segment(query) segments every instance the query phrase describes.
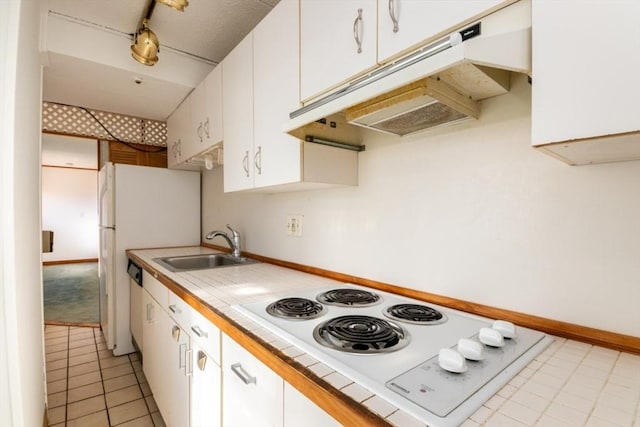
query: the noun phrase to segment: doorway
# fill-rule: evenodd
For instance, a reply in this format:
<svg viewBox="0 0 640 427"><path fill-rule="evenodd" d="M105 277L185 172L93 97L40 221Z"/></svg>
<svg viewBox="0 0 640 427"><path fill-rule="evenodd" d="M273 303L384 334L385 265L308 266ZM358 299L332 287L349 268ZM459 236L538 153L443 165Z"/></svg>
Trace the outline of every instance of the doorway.
<svg viewBox="0 0 640 427"><path fill-rule="evenodd" d="M43 248L43 299L45 323L50 324L99 326L98 279L98 197L97 193L98 165L98 141L90 139L49 134L42 134L42 228L50 243Z"/></svg>

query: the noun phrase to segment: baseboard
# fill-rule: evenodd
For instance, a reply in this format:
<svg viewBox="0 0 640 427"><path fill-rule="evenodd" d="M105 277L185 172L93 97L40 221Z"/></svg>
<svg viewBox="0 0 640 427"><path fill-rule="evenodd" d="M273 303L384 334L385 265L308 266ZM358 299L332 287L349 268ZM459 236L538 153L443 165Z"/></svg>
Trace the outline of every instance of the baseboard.
<svg viewBox="0 0 640 427"><path fill-rule="evenodd" d="M94 262L98 262L98 258L88 258L86 259L62 260L54 261L43 261L43 266L54 265L66 264L87 263Z"/></svg>
<svg viewBox="0 0 640 427"><path fill-rule="evenodd" d="M339 281L352 283L394 293L451 308L490 318L507 320L519 325L551 334L556 336L605 347L620 351L640 354L640 337L631 336L537 316L513 311L430 293L411 289L323 269L300 264L243 252L243 255L257 260ZM202 242L202 246L217 250L228 252L228 248Z"/></svg>

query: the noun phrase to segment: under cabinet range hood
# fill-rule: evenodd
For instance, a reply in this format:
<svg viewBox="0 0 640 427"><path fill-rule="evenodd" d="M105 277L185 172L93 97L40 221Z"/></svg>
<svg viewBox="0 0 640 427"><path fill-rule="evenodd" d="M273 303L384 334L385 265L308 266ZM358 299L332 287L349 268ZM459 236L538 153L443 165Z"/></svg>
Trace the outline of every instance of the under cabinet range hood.
<svg viewBox="0 0 640 427"><path fill-rule="evenodd" d="M474 24L460 29L392 63L384 65L324 96L314 99L290 114L291 120L285 124L284 131L306 141L321 140L357 145L361 142L358 127L364 127L391 134L406 135L435 127L455 124L468 119L477 119L480 114L480 100L508 93L511 72L531 73L531 30L530 1L523 0L497 11Z"/></svg>

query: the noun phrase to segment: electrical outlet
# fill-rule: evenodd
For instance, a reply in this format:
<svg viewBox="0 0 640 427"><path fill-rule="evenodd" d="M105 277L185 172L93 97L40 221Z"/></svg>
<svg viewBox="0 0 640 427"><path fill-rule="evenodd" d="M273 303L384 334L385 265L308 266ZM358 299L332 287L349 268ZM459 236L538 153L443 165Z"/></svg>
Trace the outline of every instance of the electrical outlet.
<svg viewBox="0 0 640 427"><path fill-rule="evenodd" d="M302 222L303 215L289 214L286 219L286 234L289 236L302 237Z"/></svg>

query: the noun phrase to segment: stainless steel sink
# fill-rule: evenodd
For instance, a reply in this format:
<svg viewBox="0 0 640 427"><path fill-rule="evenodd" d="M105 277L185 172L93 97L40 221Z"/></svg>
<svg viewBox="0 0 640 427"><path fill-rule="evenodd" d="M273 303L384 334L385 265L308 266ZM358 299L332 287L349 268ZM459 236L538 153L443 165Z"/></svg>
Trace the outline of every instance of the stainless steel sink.
<svg viewBox="0 0 640 427"><path fill-rule="evenodd" d="M257 263L258 261L243 257L235 257L229 254L219 253L214 254L204 254L155 258L153 260L164 267L173 272L179 272L217 268L231 266L238 266Z"/></svg>

